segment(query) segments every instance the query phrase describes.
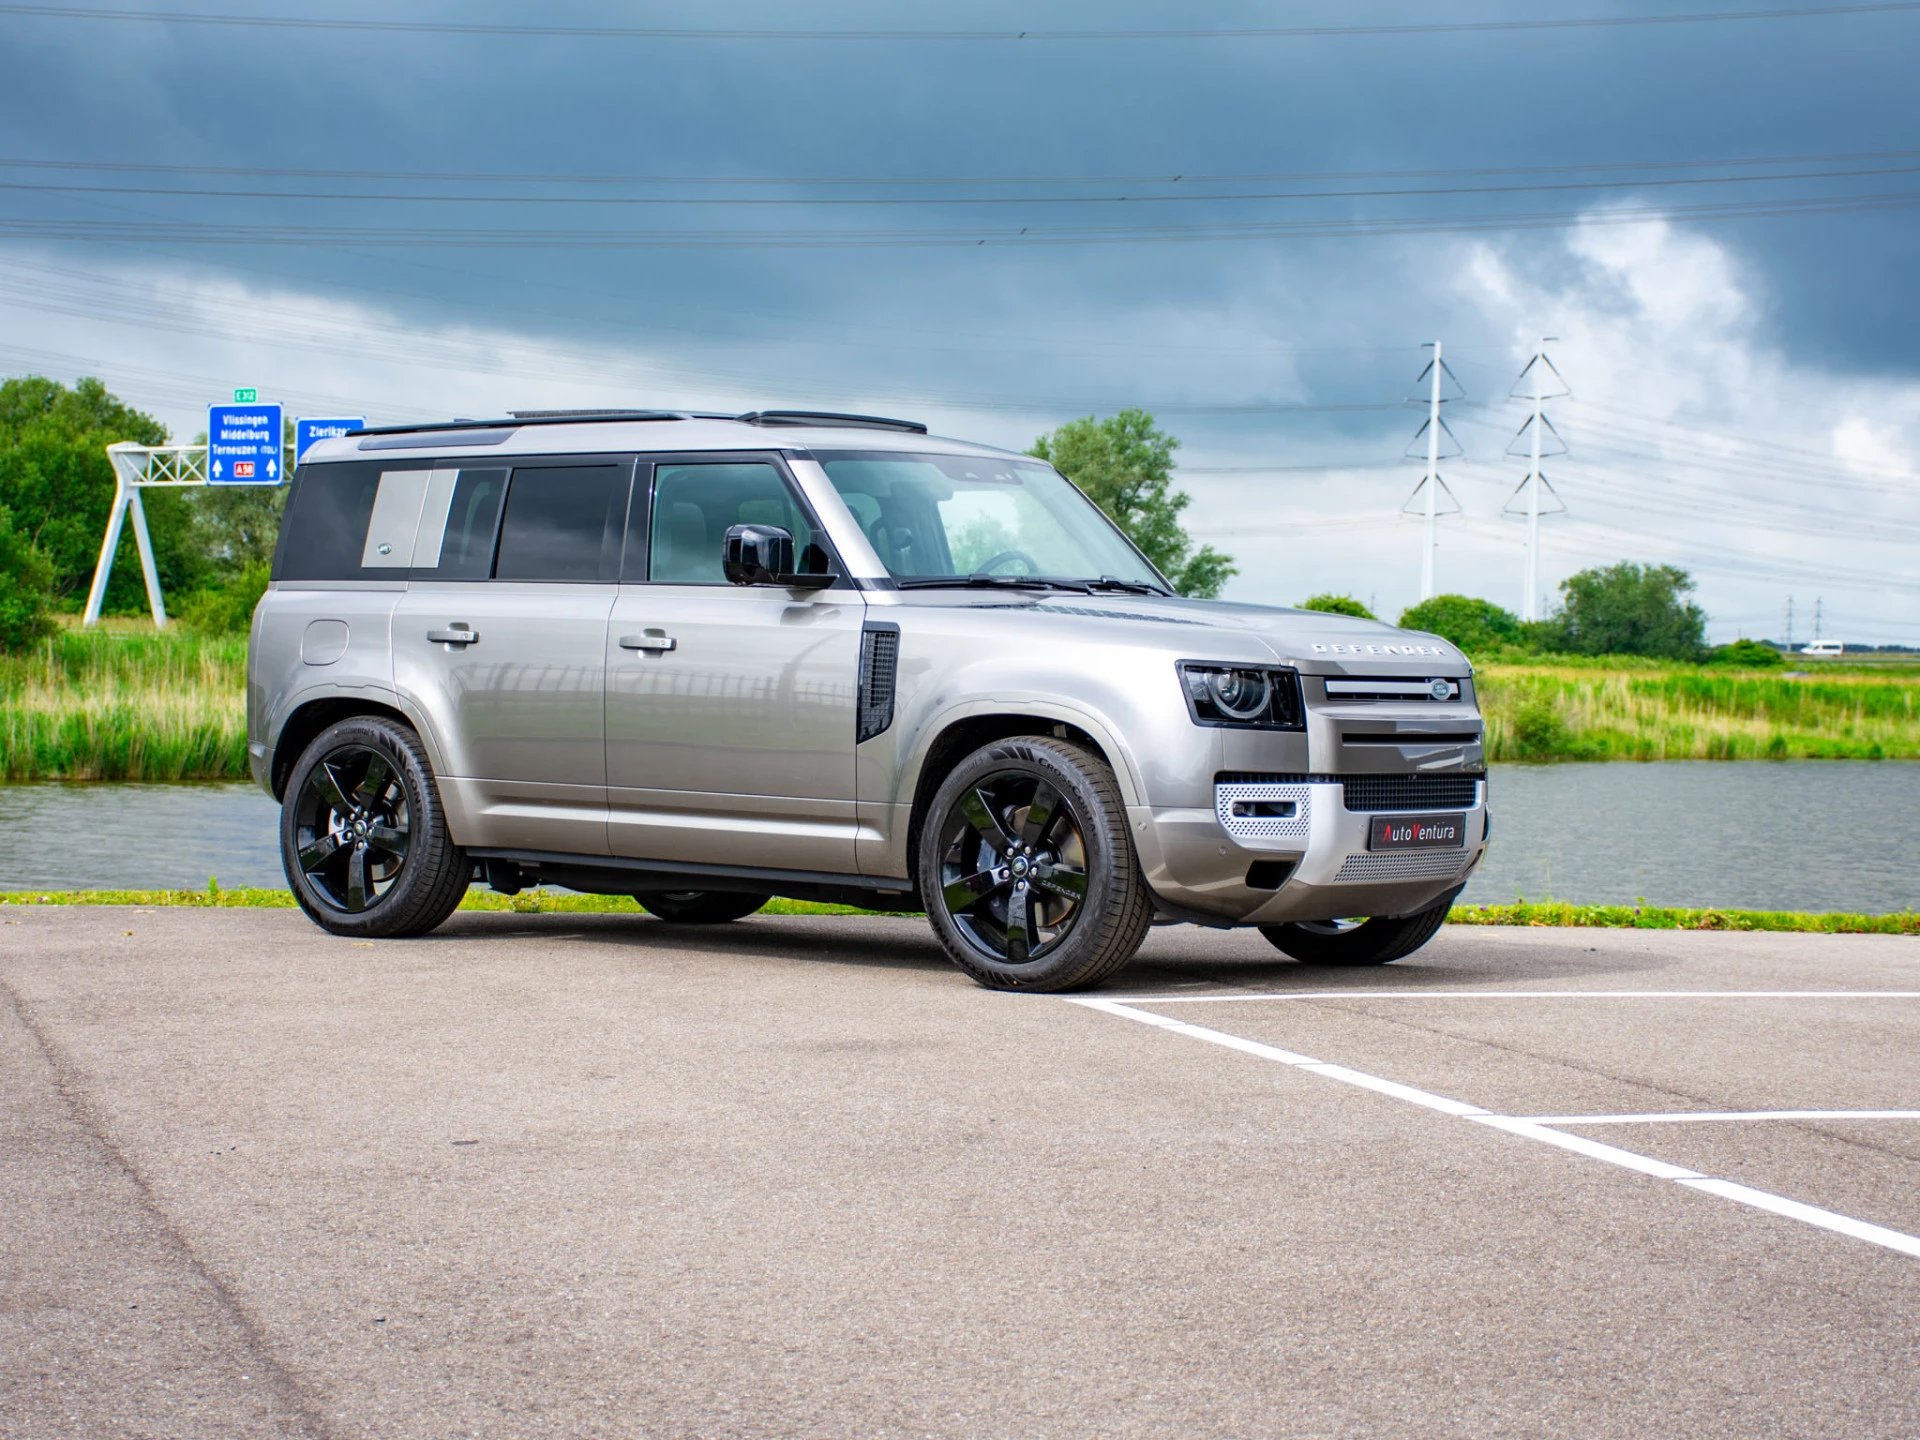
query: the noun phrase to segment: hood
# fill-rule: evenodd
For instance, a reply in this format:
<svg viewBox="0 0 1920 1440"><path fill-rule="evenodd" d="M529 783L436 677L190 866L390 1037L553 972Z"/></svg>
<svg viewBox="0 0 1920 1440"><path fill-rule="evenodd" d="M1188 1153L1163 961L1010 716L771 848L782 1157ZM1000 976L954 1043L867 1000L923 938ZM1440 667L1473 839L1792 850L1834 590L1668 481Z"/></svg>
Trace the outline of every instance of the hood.
<svg viewBox="0 0 1920 1440"><path fill-rule="evenodd" d="M1140 626L1143 639L1165 648L1178 629L1192 628L1196 637L1208 630L1237 632L1254 638L1279 660L1309 673L1376 675L1409 674L1457 677L1471 674L1471 664L1454 644L1434 635L1404 630L1376 621L1307 610L1179 598L1112 594L1032 593L929 590L901 593L901 601L910 605L1027 611L1035 620L1055 616L1088 624ZM1204 658L1204 641L1181 639L1172 643L1197 658Z"/></svg>

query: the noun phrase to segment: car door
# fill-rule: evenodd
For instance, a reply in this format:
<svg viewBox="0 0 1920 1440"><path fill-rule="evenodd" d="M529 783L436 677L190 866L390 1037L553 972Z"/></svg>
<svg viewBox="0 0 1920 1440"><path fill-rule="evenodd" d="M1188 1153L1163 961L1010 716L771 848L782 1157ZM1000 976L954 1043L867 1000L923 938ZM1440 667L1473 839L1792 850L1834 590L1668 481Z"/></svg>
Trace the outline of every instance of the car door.
<svg viewBox="0 0 1920 1440"><path fill-rule="evenodd" d="M857 679L864 602L850 582L812 591L728 585L721 564L724 533L734 524L773 524L791 530L803 570L834 566L823 536L778 457L771 455L660 457L642 470L651 503L635 507L635 526L607 637L607 756L611 849L615 855L695 864L850 874L856 873L854 779Z"/></svg>
<svg viewBox="0 0 1920 1440"><path fill-rule="evenodd" d="M407 593L393 614L395 670L399 689L425 711L440 743L440 785L461 825L456 835L464 846L606 855L605 649L608 618L615 599L634 465L630 457L565 456L436 468L428 485Z"/></svg>

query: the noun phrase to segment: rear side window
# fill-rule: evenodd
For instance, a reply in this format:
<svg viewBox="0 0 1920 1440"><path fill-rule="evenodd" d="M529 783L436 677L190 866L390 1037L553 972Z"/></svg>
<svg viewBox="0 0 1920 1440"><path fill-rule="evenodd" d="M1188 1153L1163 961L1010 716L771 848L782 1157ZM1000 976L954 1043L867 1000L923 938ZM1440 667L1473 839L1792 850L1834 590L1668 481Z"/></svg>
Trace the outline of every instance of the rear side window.
<svg viewBox="0 0 1920 1440"><path fill-rule="evenodd" d="M507 494L506 507L500 525L494 579L506 581L610 582L617 578L631 466L620 465L515 468Z"/></svg>
<svg viewBox="0 0 1920 1440"><path fill-rule="evenodd" d="M303 465L296 472L272 572L276 581L404 580L425 479L424 467L373 463Z"/></svg>
<svg viewBox="0 0 1920 1440"><path fill-rule="evenodd" d="M428 487L413 555L412 572L415 579L484 580L490 573L500 512L509 474L505 468L447 468L437 468Z"/></svg>

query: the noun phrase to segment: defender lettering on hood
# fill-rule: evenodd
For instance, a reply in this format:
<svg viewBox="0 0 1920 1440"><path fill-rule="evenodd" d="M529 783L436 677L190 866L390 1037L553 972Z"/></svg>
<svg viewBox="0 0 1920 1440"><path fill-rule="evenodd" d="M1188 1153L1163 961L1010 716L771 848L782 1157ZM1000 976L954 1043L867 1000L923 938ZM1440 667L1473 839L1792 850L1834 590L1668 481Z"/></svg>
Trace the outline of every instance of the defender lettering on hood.
<svg viewBox="0 0 1920 1440"><path fill-rule="evenodd" d="M1315 653L1364 655L1449 657L1453 652L1443 646L1423 645L1320 643L1316 642L1310 646Z"/></svg>

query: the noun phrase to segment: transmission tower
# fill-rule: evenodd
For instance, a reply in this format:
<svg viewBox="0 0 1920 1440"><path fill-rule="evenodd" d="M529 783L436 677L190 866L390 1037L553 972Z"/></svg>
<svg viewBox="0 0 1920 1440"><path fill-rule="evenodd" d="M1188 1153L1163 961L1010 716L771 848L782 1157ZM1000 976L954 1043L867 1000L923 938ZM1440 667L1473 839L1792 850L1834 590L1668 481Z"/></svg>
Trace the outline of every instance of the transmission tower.
<svg viewBox="0 0 1920 1440"><path fill-rule="evenodd" d="M1567 508L1542 470L1543 457L1568 454L1568 449L1545 412L1546 400L1568 396L1571 392L1545 349L1557 337L1543 337L1510 391L1510 397L1528 399L1532 411L1507 448L1507 455L1527 455L1531 459L1528 473L1502 510L1504 514L1524 514L1528 523L1522 620L1532 621L1539 618L1539 523L1543 514L1564 514ZM1543 510L1543 493L1552 506Z"/></svg>
<svg viewBox="0 0 1920 1440"><path fill-rule="evenodd" d="M1430 599L1434 593L1434 563L1438 540L1438 519L1441 514L1458 513L1462 508L1439 472L1439 461L1465 453L1441 415L1441 405L1464 397L1464 388L1444 361L1440 340L1422 348L1432 348L1433 357L1415 382L1416 390L1423 383L1428 384L1428 418L1404 452L1405 458L1420 458L1417 448L1424 439L1426 467L1424 477L1403 506L1402 513L1424 514L1425 538L1422 563L1421 600ZM1417 393L1408 399L1415 404L1423 398ZM1442 436L1451 449L1442 451ZM1446 393L1448 381L1454 393ZM1447 506L1440 505L1443 495Z"/></svg>
<svg viewBox="0 0 1920 1440"><path fill-rule="evenodd" d="M1787 600L1786 615L1786 648L1790 653L1793 648L1795 609L1794 597L1790 595Z"/></svg>

